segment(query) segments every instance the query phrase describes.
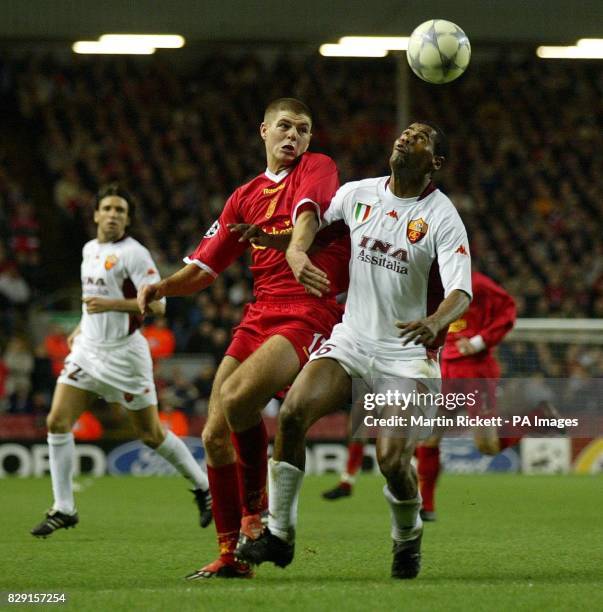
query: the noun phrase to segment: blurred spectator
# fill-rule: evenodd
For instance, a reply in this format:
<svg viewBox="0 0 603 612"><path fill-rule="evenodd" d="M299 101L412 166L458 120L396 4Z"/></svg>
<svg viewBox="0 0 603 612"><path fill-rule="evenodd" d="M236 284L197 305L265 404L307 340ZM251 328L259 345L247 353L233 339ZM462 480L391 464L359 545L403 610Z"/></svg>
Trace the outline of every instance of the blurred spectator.
<svg viewBox="0 0 603 612"><path fill-rule="evenodd" d="M103 435L103 428L101 423L95 415L91 411L85 410L80 416L74 425L73 430L75 439L81 441L92 441L101 439Z"/></svg>
<svg viewBox="0 0 603 612"><path fill-rule="evenodd" d="M25 338L21 336L13 336L9 341L3 357L4 364L8 369L8 375L6 381L6 392L9 397L14 394L18 394L21 403L25 394L29 393L31 386L31 376L34 365L34 357Z"/></svg>
<svg viewBox="0 0 603 612"><path fill-rule="evenodd" d="M196 377L194 378L193 383L196 387L201 398L209 399L214 378L216 371L216 366L209 364L204 364L200 369Z"/></svg>
<svg viewBox="0 0 603 612"><path fill-rule="evenodd" d="M159 402L160 407L159 414L159 418L166 428L170 430L176 435L182 437L188 436L189 432L189 425L187 417L182 411L176 408L176 396L169 390L165 390L160 393Z"/></svg>
<svg viewBox="0 0 603 612"><path fill-rule="evenodd" d="M64 331L61 325L55 323L51 323L47 334L44 339L44 348L49 359L50 359L53 376L57 379L63 367L64 361L70 351L67 340L67 335Z"/></svg>
<svg viewBox="0 0 603 612"><path fill-rule="evenodd" d="M7 386L6 384L9 373L9 370L3 359L0 356L0 413L4 411L8 408L7 399Z"/></svg>
<svg viewBox="0 0 603 612"><path fill-rule="evenodd" d="M171 373L171 377L169 382L165 389L169 403L179 407L183 412L189 415L195 413L195 404L199 397L199 392L197 388L190 379L184 376L180 368L174 367Z"/></svg>
<svg viewBox="0 0 603 612"><path fill-rule="evenodd" d="M5 264L0 272L0 304L4 304L8 306L17 306L25 304L28 301L31 294L30 289L26 281L20 274L16 264Z"/></svg>
<svg viewBox="0 0 603 612"><path fill-rule="evenodd" d="M151 322L142 328L142 333L149 343L151 354L153 360L163 359L169 357L174 353L176 342L173 331L169 328L167 319L164 317L155 317Z"/></svg>
<svg viewBox="0 0 603 612"><path fill-rule="evenodd" d="M14 211L10 223L11 235L12 233L11 243L12 251L18 262L25 261L31 253L37 253L40 245L39 234L40 227L32 203L28 201L21 201L15 204Z"/></svg>

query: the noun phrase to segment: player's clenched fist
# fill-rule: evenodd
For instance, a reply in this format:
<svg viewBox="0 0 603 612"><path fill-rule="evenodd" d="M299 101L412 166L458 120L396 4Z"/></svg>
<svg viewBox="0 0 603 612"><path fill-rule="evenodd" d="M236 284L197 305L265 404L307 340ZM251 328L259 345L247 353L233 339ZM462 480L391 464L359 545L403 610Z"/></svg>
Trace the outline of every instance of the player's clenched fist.
<svg viewBox="0 0 603 612"><path fill-rule="evenodd" d="M152 284L150 285L143 285L138 289L137 296L137 301L139 309L142 315L151 313L150 303L158 299L158 284Z"/></svg>
<svg viewBox="0 0 603 612"><path fill-rule="evenodd" d="M286 259L297 281L303 285L308 293L315 296L320 297L324 294L329 292L330 284L326 273L313 265L308 255L304 251L293 249L288 249L286 253Z"/></svg>

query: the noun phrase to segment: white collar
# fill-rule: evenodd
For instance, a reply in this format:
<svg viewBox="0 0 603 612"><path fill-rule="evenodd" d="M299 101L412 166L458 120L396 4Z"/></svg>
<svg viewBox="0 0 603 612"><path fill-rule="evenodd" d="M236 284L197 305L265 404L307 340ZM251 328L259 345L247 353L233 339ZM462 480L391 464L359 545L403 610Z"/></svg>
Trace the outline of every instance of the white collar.
<svg viewBox="0 0 603 612"><path fill-rule="evenodd" d="M389 187L389 177L387 177L380 186L381 198L384 203L388 205L401 206L408 206L414 204L419 200L419 196L408 198L401 198L393 194Z"/></svg>
<svg viewBox="0 0 603 612"><path fill-rule="evenodd" d="M276 183L279 183L289 174L290 170L289 168L286 168L277 174L273 173L267 168L264 173L267 178Z"/></svg>

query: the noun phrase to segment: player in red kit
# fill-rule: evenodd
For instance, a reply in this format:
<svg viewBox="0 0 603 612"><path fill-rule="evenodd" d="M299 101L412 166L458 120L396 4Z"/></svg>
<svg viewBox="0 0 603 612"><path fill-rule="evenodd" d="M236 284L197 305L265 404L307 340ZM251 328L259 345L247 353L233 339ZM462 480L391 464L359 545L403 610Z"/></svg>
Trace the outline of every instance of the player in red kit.
<svg viewBox="0 0 603 612"><path fill-rule="evenodd" d="M467 311L457 320L450 325L441 357L442 380L470 379L485 378L483 391L477 396L479 401L469 410L473 414L494 413L496 405L496 382L500 376L500 367L492 352L514 325L516 314L514 300L503 288L482 273L472 271L473 300ZM421 514L423 520L435 520L435 510L434 497L436 481L440 470L439 449L440 435L435 435L416 449L418 472L423 504ZM500 438L493 432L477 429L475 433L476 447L484 454L494 455L517 442L518 438ZM463 391L457 382L451 382L455 391ZM474 391L475 385L472 380L469 391Z"/></svg>
<svg viewBox="0 0 603 612"><path fill-rule="evenodd" d="M267 170L236 190L227 201L219 218L206 233L193 253L185 258L186 266L162 282L140 288L139 305L143 313L153 301L163 297L192 294L210 285L214 278L251 247L255 301L246 306L241 323L235 328L231 342L215 376L209 405L208 418L202 436L207 456L208 473L220 554L217 560L189 575L189 579L220 577L248 577L252 575L249 565L235 561L234 551L240 534L242 540L253 539L263 530L259 514L266 509L267 435L260 411L276 393L291 384L313 350L329 337L332 327L341 319L342 309L335 301L335 295L347 288L347 264L350 252L348 235L321 236L330 246L312 256L316 264L334 275L331 293L323 298L311 297L295 279L282 250L264 247L276 244L279 237L287 241L299 214L307 209L323 213L339 186L336 165L328 156L307 152L311 137L312 117L306 104L291 98L282 98L268 105L259 131L266 147ZM228 422L228 416L237 413L237 423Z"/></svg>

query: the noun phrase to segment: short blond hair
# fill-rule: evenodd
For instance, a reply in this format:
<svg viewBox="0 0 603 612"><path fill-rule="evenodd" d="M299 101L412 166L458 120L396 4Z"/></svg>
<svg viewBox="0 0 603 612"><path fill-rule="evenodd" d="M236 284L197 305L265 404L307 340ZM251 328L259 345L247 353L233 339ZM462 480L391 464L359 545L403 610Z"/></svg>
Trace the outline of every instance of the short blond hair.
<svg viewBox="0 0 603 612"><path fill-rule="evenodd" d="M303 101L293 98L285 98L287 97L277 99L269 103L265 110L264 117L264 121L267 122L270 115L274 114L280 111L289 111L298 115L305 115L310 119L310 123L312 123L312 114L309 107Z"/></svg>

